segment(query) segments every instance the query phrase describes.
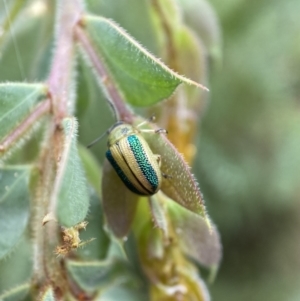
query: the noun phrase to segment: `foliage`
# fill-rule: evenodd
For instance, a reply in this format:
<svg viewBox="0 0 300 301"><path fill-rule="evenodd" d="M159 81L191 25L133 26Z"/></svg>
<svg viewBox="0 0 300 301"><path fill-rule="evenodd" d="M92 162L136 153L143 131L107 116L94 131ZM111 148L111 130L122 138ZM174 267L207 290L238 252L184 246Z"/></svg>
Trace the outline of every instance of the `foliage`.
<svg viewBox="0 0 300 301"><path fill-rule="evenodd" d="M26 1L15 0L8 3L4 0L5 13L0 15L4 30L0 42L3 52L3 69L8 68L13 50L16 65L13 71L1 74L3 82L0 86L0 154L1 164L0 237L1 279L7 279L1 287L0 299L9 300L35 299L44 300L118 300L122 299L135 300L210 300L209 294L198 270L198 264L215 274L221 259L221 244L217 229L208 216L199 186L188 165L192 164L195 154L194 141L199 120L203 113L208 89L199 82L207 82L208 58L214 59L219 40L217 23L210 7L206 6L212 17L201 24L193 23L190 28L183 19L190 14L184 2L154 0L150 1L87 1L85 10L82 1ZM142 122L141 133L154 153L162 156L161 172L164 176L160 191L152 196L142 197L129 191L118 177L110 164L84 147L87 141L98 135L100 130L120 120L138 127ZM157 123L168 130L169 134L155 133L158 127L137 114L148 115L151 109L157 117ZM10 256L20 262L26 256L31 261L20 265L5 265ZM211 33L206 31L206 40L202 43L200 29L206 24L213 24ZM26 45L36 45L29 56L20 50L21 40ZM139 8L134 15L122 13L122 5ZM105 103L109 104L115 119L107 121ZM132 31L134 38L120 26ZM16 270L19 277L9 278ZM91 127L91 119L98 122ZM153 55L143 45L153 51Z"/></svg>

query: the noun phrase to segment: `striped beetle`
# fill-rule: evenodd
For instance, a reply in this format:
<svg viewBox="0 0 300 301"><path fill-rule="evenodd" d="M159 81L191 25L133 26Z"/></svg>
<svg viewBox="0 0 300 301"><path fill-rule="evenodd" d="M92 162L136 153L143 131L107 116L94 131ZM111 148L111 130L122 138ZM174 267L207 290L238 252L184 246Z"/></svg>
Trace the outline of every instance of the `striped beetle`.
<svg viewBox="0 0 300 301"><path fill-rule="evenodd" d="M141 134L141 132L166 132L162 129L156 130L139 130L138 127L139 127L148 121L143 122L135 127L120 121L115 124L110 130L108 134L108 149L106 153L106 157L120 178L130 191L140 195L154 195L160 188L163 176L160 169L161 159L160 155L153 154L148 144Z"/></svg>
<svg viewBox="0 0 300 301"><path fill-rule="evenodd" d="M113 125L110 129L87 146L88 149L102 139L105 134L108 134L108 139L106 157L120 178L129 190L140 195L154 195L160 188L163 176L164 178L171 177L164 174L160 171L161 159L160 155L153 154L148 144L141 134L141 132L164 133L168 133L163 129L154 130L148 129L139 130L138 128L148 122L145 121L135 126L119 121ZM149 119L149 121L154 120L154 116Z"/></svg>

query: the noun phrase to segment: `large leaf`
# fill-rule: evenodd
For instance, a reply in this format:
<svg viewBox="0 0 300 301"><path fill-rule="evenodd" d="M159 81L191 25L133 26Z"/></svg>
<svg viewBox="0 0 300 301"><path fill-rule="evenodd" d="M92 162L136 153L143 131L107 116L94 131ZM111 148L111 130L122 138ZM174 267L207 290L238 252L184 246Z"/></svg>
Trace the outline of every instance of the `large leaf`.
<svg viewBox="0 0 300 301"><path fill-rule="evenodd" d="M68 261L67 266L68 271L71 276L81 288L89 292L97 290L101 288L126 282L130 277L130 273L128 269L128 265L121 261L106 260L108 261L81 262L72 261Z"/></svg>
<svg viewBox="0 0 300 301"><path fill-rule="evenodd" d="M107 160L105 160L103 167L102 191L103 209L109 226L113 232L117 237L123 237L127 235L129 231L135 215L137 203L139 196L133 193L126 187L117 174L113 168Z"/></svg>
<svg viewBox="0 0 300 301"><path fill-rule="evenodd" d="M65 140L55 181L54 190L51 199L51 203L56 205L56 213L59 223L64 226L69 227L73 226L82 221L83 221L87 213L89 205L89 199L87 185L81 161L78 155L76 133L77 135L77 121L73 118L66 118L63 122L63 127Z"/></svg>
<svg viewBox="0 0 300 301"><path fill-rule="evenodd" d="M0 142L24 120L33 110L36 105L42 100L46 98L47 89L45 85L39 84L8 83L4 84L0 84L0 108L1 106L0 115Z"/></svg>
<svg viewBox="0 0 300 301"><path fill-rule="evenodd" d="M101 17L85 16L83 22L94 47L100 59L103 59L112 77L115 81L117 86L130 104L137 106L149 106L169 97L174 91L179 84L185 82L197 86L201 86L196 83L178 75L166 66L159 60L152 55L137 42L121 28L112 21Z"/></svg>
<svg viewBox="0 0 300 301"><path fill-rule="evenodd" d="M82 161L86 176L89 182L93 187L97 193L100 198L101 195L101 184L100 186L102 174L101 173L101 167L92 153L85 146L79 145L78 149L79 151L79 155Z"/></svg>
<svg viewBox="0 0 300 301"><path fill-rule="evenodd" d="M95 238L92 242L85 245L77 250L80 257L85 260L102 260L105 258L109 248L111 247L111 243L107 234L107 230L103 227L104 221L104 216L102 206L99 197L94 189L91 187L89 188L90 194L90 204L89 211L85 219L86 222L88 222L88 225L85 230L80 232L80 238L83 242L88 241L92 238ZM99 187L101 182L98 182Z"/></svg>
<svg viewBox="0 0 300 301"><path fill-rule="evenodd" d="M0 258L4 257L7 254L15 247L24 231L27 224L29 213L29 197L28 182L30 169L26 167L9 167L0 170L0 247Z"/></svg>

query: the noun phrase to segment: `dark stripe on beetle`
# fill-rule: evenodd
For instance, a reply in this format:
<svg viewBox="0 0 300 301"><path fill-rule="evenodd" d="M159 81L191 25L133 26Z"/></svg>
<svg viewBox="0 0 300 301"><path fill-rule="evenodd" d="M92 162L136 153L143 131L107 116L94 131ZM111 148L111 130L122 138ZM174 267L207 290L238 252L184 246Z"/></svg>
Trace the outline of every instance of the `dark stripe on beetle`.
<svg viewBox="0 0 300 301"><path fill-rule="evenodd" d="M151 195L152 193L146 186L145 188L143 184L136 175L132 167L127 161L124 154L119 147L118 143L117 142L117 147L119 148L119 152L121 155L125 163L126 162L128 166L128 167L131 172L132 175L135 179L140 185L147 193L146 193L143 191L139 191L139 193L137 194L144 195ZM130 182L130 179L128 179L128 180L135 189L138 190L134 185L134 184Z"/></svg>
<svg viewBox="0 0 300 301"><path fill-rule="evenodd" d="M130 190L135 193L141 195L139 194L143 194L135 188L126 176L113 157L111 151L109 150L107 150L106 154L106 158L108 159L112 166L113 167L120 178L127 187Z"/></svg>
<svg viewBox="0 0 300 301"><path fill-rule="evenodd" d="M153 190L153 193L157 188L159 184L158 182L158 178L156 173L152 166L148 160L147 156L146 156L142 145L139 140L135 135L127 136L127 140L137 162L140 169L147 180L150 184Z"/></svg>

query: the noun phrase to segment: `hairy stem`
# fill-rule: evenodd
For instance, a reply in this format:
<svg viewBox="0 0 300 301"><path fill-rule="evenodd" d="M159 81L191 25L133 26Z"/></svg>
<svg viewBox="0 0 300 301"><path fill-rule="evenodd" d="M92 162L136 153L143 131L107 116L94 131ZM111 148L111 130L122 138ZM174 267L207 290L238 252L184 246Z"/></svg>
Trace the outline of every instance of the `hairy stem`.
<svg viewBox="0 0 300 301"><path fill-rule="evenodd" d="M31 114L17 127L1 142L0 147L0 152L4 152L10 148L14 143L26 133L28 129L32 127L42 116L50 112L51 106L50 99L47 99L40 104L39 104Z"/></svg>
<svg viewBox="0 0 300 301"><path fill-rule="evenodd" d="M53 117L49 125L48 134L43 147L39 161L40 181L36 191L37 195L35 204L36 208L34 222L32 226L34 235L34 250L36 257L34 272L38 283L51 282L58 293L63 294L66 289L66 281L64 272L59 260L54 256L54 249L59 242L59 236L60 230L59 226L55 220L56 200L50 196L53 194L53 186L57 176L57 163L64 152L64 137L61 127L61 123L64 118L72 114L75 104L73 89L75 88L73 67L75 59L74 27L79 21L83 8L80 0L57 0L57 8L56 19L57 23L56 34L56 42L52 64L47 82L51 101ZM53 211L53 219L43 226L43 219L49 210Z"/></svg>
<svg viewBox="0 0 300 301"><path fill-rule="evenodd" d="M73 68L75 56L75 50L73 32L75 24L79 21L82 10L81 2L74 0L65 0L59 2L57 10L57 35L56 46L53 59L52 66L48 80L49 90L52 97L54 114L58 125L62 119L70 114L74 106L74 101L72 98L72 93L71 89L74 89L73 77Z"/></svg>

